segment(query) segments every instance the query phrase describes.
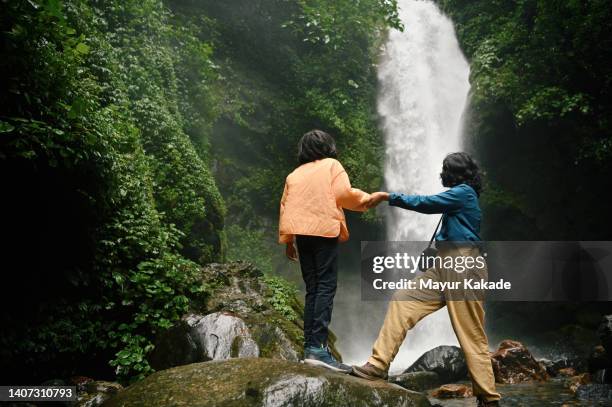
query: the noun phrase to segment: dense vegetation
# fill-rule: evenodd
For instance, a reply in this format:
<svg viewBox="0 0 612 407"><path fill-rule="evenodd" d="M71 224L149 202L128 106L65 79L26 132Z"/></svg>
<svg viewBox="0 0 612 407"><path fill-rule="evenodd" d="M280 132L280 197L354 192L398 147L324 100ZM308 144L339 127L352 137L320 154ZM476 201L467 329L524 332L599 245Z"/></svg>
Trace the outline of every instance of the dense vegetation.
<svg viewBox="0 0 612 407"><path fill-rule="evenodd" d="M214 22L211 28L216 60L225 84L223 111L214 128L211 144L215 162L217 182L227 204L228 257L249 259L265 270L271 270L278 261L274 258L283 252L276 247L277 233L275 222L285 177L296 166L296 147L299 137L314 126L330 131L336 138L342 161L356 186L368 190L379 189L382 183L382 162L383 148L377 127L376 108L376 59L386 25L401 28L393 1L267 1L203 2L193 1L173 1L173 7L183 15L190 15L193 22L211 17Z"/></svg>
<svg viewBox="0 0 612 407"><path fill-rule="evenodd" d="M461 45L471 63L472 104L470 111L469 137L488 173L489 191L484 198L487 212L486 236L490 239L605 240L610 238L609 226L611 218L608 201L602 198L602 192L608 187L612 160L612 72L609 61L612 50L612 32L608 29L612 16L612 10L605 0L560 2L543 0L524 0L513 2L498 0L438 0L443 9L454 20Z"/></svg>
<svg viewBox="0 0 612 407"><path fill-rule="evenodd" d="M498 0L437 0L442 8L454 21L459 41L471 64L471 105L468 111L467 135L470 145L486 169L488 185L482 199L485 221L483 234L489 240L609 240L611 217L604 191L609 187L612 167L612 72L609 61L612 50L612 32L608 29L612 16L612 10L606 1L570 1L524 0L513 2ZM500 340L524 331L522 339L544 355L575 354L585 358L597 342L594 333L602 314L611 312L609 303L492 303L488 304L488 318L492 341Z"/></svg>
<svg viewBox="0 0 612 407"><path fill-rule="evenodd" d="M51 1L41 4L33 2L11 2L3 12L2 88L8 90L2 101L2 171L9 181L8 206L3 212L12 244L7 252L21 272L8 273L8 291L19 287L17 297L4 295L3 324L9 332L2 336L2 348L10 361L28 366L56 363L60 353L82 353L91 358L109 358L120 377L149 373L144 355L151 347L151 335L166 327L187 309L188 297L203 290L194 282L199 263L223 259L223 204L203 154L198 154L189 136L206 137L214 101L206 88L213 79L209 48L189 32L168 24L169 14L156 2L104 2L94 8L85 2L60 3ZM192 111L198 109L198 120L191 121Z"/></svg>
<svg viewBox="0 0 612 407"><path fill-rule="evenodd" d="M31 381L76 373L100 377L136 379L152 371L146 359L156 332L167 327L207 292L198 279L199 263L250 256L269 271L272 267L269 255L276 231L273 221L284 176L293 168L296 138L314 125L336 134L343 161L361 188L379 187L381 151L375 116L375 55L386 26L399 27L394 1L242 0L236 2L136 0L28 0L2 3L0 163L3 184L2 221L4 235L10 239L3 260L1 361L6 382ZM225 218L230 238L225 239Z"/></svg>

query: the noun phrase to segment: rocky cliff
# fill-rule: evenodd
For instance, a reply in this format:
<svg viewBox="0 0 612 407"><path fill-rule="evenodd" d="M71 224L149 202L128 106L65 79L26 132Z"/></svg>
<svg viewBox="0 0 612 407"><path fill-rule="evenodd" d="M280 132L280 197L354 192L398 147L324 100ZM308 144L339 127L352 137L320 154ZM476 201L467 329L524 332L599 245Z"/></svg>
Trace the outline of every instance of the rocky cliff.
<svg viewBox="0 0 612 407"><path fill-rule="evenodd" d="M223 264L210 264L203 268L201 274L202 282L207 291L206 302L193 307L178 323L168 330L158 335L155 342L155 348L149 358L152 366L157 370L191 363L240 357L263 357L293 361L297 361L301 358L303 350L303 306L294 288L281 280L271 277L265 277L263 273L249 263L236 262ZM331 351L338 358L342 358L334 348L335 336L331 333L329 343Z"/></svg>

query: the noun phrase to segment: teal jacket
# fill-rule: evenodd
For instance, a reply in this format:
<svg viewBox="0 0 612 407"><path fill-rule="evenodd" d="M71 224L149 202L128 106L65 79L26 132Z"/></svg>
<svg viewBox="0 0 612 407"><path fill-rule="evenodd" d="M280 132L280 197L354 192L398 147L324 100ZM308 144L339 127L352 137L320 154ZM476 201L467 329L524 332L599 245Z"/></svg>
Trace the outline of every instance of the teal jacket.
<svg viewBox="0 0 612 407"><path fill-rule="evenodd" d="M466 184L460 184L436 195L425 196L390 193L389 198L389 205L403 208L426 214L443 214L442 223L439 231L435 236L436 241L453 241L457 242L470 241L480 241L480 231L481 213L478 196L473 188Z"/></svg>

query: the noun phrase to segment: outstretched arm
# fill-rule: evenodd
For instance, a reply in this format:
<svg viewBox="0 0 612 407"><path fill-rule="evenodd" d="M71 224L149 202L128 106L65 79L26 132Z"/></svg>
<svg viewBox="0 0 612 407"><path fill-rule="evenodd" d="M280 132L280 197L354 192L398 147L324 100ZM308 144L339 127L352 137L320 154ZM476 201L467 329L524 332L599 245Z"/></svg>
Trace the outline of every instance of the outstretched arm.
<svg viewBox="0 0 612 407"><path fill-rule="evenodd" d="M363 212L369 208L365 205L370 198L370 194L356 188L352 188L347 173L342 169L335 177L332 182L332 189L336 199L336 202L342 207L349 210Z"/></svg>
<svg viewBox="0 0 612 407"><path fill-rule="evenodd" d="M453 188L435 195L411 195L392 193L388 194L389 205L403 208L426 214L447 213L460 209L463 205L463 200L459 190Z"/></svg>

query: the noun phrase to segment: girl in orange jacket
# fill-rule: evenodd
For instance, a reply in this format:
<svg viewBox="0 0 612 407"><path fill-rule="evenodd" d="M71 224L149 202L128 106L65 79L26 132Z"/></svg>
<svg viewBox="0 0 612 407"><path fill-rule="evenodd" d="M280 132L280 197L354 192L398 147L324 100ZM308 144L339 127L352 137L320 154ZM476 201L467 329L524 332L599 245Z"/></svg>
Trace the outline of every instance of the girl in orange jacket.
<svg viewBox="0 0 612 407"><path fill-rule="evenodd" d="M280 205L279 232L279 242L286 244L286 255L293 260L299 260L302 274L306 287L304 318L304 363L323 366L333 370L348 373L351 368L335 360L327 348L328 326L330 322L337 282L337 268L338 243L348 240L349 235L344 214L343 208L355 211L365 211L370 195L358 189L352 188L347 173L337 159L335 142L330 135L320 130L312 130L302 137L298 145L298 155L299 167L287 176L284 190Z"/></svg>

